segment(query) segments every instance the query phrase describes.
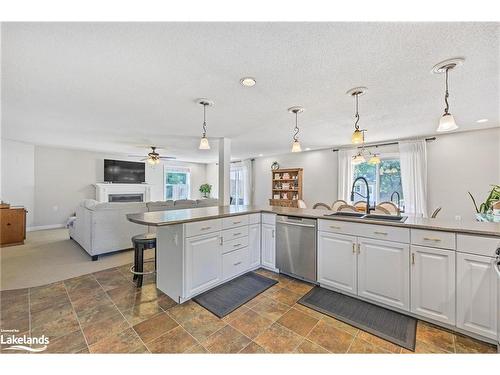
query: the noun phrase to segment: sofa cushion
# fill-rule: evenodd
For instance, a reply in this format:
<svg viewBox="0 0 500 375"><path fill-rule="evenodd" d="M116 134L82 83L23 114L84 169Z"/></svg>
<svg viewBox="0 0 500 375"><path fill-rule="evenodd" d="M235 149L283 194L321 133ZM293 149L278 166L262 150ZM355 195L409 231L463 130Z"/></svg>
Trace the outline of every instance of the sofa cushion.
<svg viewBox="0 0 500 375"><path fill-rule="evenodd" d="M174 201L172 200L169 200L165 201L160 201L148 202L147 205L148 211L160 211L172 209L174 206Z"/></svg>
<svg viewBox="0 0 500 375"><path fill-rule="evenodd" d="M217 206L219 201L217 200L219 199L207 198L205 199L199 199L195 202L197 203L197 207L206 207Z"/></svg>
<svg viewBox="0 0 500 375"><path fill-rule="evenodd" d="M96 204L93 208L88 208L95 211L102 210L125 210L133 212L134 210L143 211L147 210L146 203L138 202L105 202Z"/></svg>
<svg viewBox="0 0 500 375"><path fill-rule="evenodd" d="M196 201L194 200L176 200L173 205L179 208L185 208L196 207Z"/></svg>

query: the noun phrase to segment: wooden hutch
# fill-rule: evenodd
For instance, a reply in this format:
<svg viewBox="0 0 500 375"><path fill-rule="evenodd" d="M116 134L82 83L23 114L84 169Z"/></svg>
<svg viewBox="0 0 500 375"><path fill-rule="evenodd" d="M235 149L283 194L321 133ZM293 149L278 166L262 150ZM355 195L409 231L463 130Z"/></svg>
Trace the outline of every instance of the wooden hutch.
<svg viewBox="0 0 500 375"><path fill-rule="evenodd" d="M303 190L302 183L303 177L303 168L293 168L289 169L280 169L272 170L272 196L268 203L273 206L290 207L298 207L298 200L303 200Z"/></svg>
<svg viewBox="0 0 500 375"><path fill-rule="evenodd" d="M12 207L8 204L2 202L0 205L0 247L10 246L23 244L26 237L26 210L22 207Z"/></svg>

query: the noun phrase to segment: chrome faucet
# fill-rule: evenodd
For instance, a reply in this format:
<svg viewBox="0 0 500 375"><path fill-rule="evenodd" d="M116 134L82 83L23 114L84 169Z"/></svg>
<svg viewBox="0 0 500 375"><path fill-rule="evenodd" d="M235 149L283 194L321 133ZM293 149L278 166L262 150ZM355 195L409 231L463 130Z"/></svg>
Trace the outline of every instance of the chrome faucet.
<svg viewBox="0 0 500 375"><path fill-rule="evenodd" d="M351 194L351 201L354 202L354 195L356 194L365 199L366 199L366 213L369 214L370 212L370 203L369 196L370 198L368 181L363 177L359 177L354 180L354 181L352 185ZM361 180L365 182L367 194L368 195L364 196L359 193L354 191L355 186L357 182L357 181Z"/></svg>
<svg viewBox="0 0 500 375"><path fill-rule="evenodd" d="M393 202L393 199L394 195L397 195L397 206L399 210L400 206L400 195L398 191L395 191L391 194L390 201Z"/></svg>

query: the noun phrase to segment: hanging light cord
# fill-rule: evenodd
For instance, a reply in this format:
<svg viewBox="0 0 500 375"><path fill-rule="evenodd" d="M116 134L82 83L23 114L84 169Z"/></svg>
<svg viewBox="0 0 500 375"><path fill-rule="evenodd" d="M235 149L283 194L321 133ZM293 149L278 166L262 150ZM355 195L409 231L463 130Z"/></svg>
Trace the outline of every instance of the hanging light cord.
<svg viewBox="0 0 500 375"><path fill-rule="evenodd" d="M294 131L293 140L295 142L299 141L297 136L299 132L298 121L298 111L295 111L295 116L296 118Z"/></svg>
<svg viewBox="0 0 500 375"><path fill-rule="evenodd" d="M446 103L445 111L444 115L449 115L449 104L448 100L449 96L448 85L448 72L450 68L451 67L447 67L445 71L445 105Z"/></svg>
<svg viewBox="0 0 500 375"><path fill-rule="evenodd" d="M355 118L356 118L355 125L355 130L359 130L359 126L358 123L360 119L359 113L358 110L358 98L359 94L357 92L355 95L355 111L356 109Z"/></svg>
<svg viewBox="0 0 500 375"><path fill-rule="evenodd" d="M207 125L206 124L206 108L207 104L205 103L203 103L203 115L204 119L203 124L203 133L202 137L205 138L206 138Z"/></svg>

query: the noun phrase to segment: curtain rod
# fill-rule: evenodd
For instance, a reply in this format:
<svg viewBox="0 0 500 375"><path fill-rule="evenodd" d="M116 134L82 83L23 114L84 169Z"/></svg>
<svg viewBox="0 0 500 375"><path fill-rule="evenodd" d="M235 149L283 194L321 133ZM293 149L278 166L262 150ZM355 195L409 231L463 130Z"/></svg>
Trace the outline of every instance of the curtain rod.
<svg viewBox="0 0 500 375"><path fill-rule="evenodd" d="M393 141L393 142L382 143L376 144L372 144L365 146L365 148L369 148L376 147L374 148L385 146L393 145L397 145L398 143L397 141ZM428 142L430 141L433 141L437 138L435 137L429 137L424 139ZM337 152L341 149L339 148L335 148L337 149L332 149L333 152ZM361 146L359 146L356 148L361 148ZM345 148L347 148L346 146Z"/></svg>

